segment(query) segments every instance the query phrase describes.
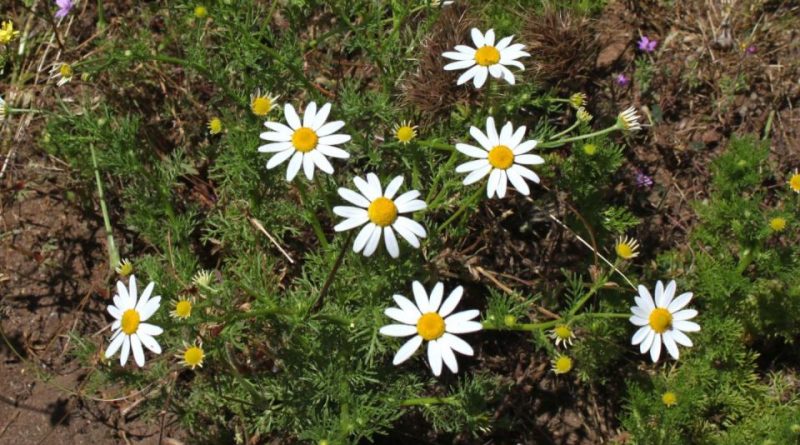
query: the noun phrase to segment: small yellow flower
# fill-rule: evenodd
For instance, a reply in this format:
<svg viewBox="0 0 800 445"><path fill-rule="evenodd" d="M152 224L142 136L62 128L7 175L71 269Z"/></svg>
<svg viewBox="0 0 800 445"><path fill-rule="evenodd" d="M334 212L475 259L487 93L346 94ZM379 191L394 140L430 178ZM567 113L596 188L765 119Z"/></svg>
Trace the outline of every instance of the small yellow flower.
<svg viewBox="0 0 800 445"><path fill-rule="evenodd" d="M410 122L406 121L402 121L400 125L395 124L393 129L395 136L400 143L406 145L410 143L417 135L416 129L419 127L415 126L412 126Z"/></svg>
<svg viewBox="0 0 800 445"><path fill-rule="evenodd" d="M631 132L640 130L641 126L639 122L639 115L634 107L630 107L618 114L616 128L620 130L627 131Z"/></svg>
<svg viewBox="0 0 800 445"><path fill-rule="evenodd" d="M213 280L213 276L211 271L205 270L200 270L192 277L192 282L195 286L203 288L210 288Z"/></svg>
<svg viewBox="0 0 800 445"><path fill-rule="evenodd" d="M128 259L124 259L116 266L115 271L122 277L126 277L130 275L134 272L134 266Z"/></svg>
<svg viewBox="0 0 800 445"><path fill-rule="evenodd" d="M598 149L596 145L591 143L590 143L583 145L582 149L585 154L589 156L592 156L596 154Z"/></svg>
<svg viewBox="0 0 800 445"><path fill-rule="evenodd" d="M51 69L51 78L58 79L57 86L61 86L71 81L74 75L74 71L72 67L69 63L55 63Z"/></svg>
<svg viewBox="0 0 800 445"><path fill-rule="evenodd" d="M217 117L213 117L215 118L210 119L207 125L207 126L209 130L210 134L215 135L221 133L223 128L222 121Z"/></svg>
<svg viewBox="0 0 800 445"><path fill-rule="evenodd" d="M579 92L574 94L570 96L569 101L570 105L577 110L583 107L587 102L588 97L585 93Z"/></svg>
<svg viewBox="0 0 800 445"><path fill-rule="evenodd" d="M203 362L205 357L205 353L202 347L202 342L196 342L191 346L184 344L185 349L182 354L176 355L177 358L181 359L181 364L194 370L197 367L202 367Z"/></svg>
<svg viewBox="0 0 800 445"><path fill-rule="evenodd" d="M0 29L0 44L8 44L13 40L19 35L19 31L15 31L14 28L13 22L9 21L4 21Z"/></svg>
<svg viewBox="0 0 800 445"><path fill-rule="evenodd" d="M560 355L551 361L553 371L557 374L565 374L571 371L573 367L573 362L571 358L565 355Z"/></svg>
<svg viewBox="0 0 800 445"><path fill-rule="evenodd" d="M779 232L784 230L785 229L787 224L787 220L785 218L781 217L775 217L770 220L769 225L771 230L775 232Z"/></svg>
<svg viewBox="0 0 800 445"><path fill-rule="evenodd" d="M255 115L260 116L266 116L274 108L276 100L280 97L278 96L272 96L268 93L262 95L260 90L257 90L251 97L251 110Z"/></svg>
<svg viewBox="0 0 800 445"><path fill-rule="evenodd" d="M678 401L677 396L674 392L668 391L669 392L665 392L662 396L662 401L665 406L670 407L674 406L676 405Z"/></svg>
<svg viewBox="0 0 800 445"><path fill-rule="evenodd" d="M593 117L584 107L581 107L577 109L576 113L576 117L578 121L585 123L587 123L591 121Z"/></svg>
<svg viewBox="0 0 800 445"><path fill-rule="evenodd" d="M565 348L572 345L572 341L575 336L573 331L570 326L565 324L561 324L556 326L550 333L550 337L555 341L556 346L560 346L563 342Z"/></svg>
<svg viewBox="0 0 800 445"><path fill-rule="evenodd" d="M194 16L198 19L202 19L207 17L208 13L208 11L206 7L201 5L199 5L194 8Z"/></svg>
<svg viewBox="0 0 800 445"><path fill-rule="evenodd" d="M618 257L624 260L629 260L634 258L638 256L639 243L635 239L628 237L619 237L615 246L615 251Z"/></svg>
<svg viewBox="0 0 800 445"><path fill-rule="evenodd" d="M797 169L795 169L793 174L790 178L789 183L790 188L796 193L800 193L800 174Z"/></svg>
<svg viewBox="0 0 800 445"><path fill-rule="evenodd" d="M191 299L187 298L183 298L181 299L172 301L173 309L169 314L172 318L186 319L191 316L192 307L192 303Z"/></svg>

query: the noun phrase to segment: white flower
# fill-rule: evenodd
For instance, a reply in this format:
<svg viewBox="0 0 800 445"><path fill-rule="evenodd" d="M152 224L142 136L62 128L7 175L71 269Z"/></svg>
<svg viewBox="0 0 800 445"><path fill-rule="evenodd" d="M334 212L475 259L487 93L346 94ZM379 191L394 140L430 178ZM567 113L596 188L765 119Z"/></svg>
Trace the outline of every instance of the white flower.
<svg viewBox="0 0 800 445"><path fill-rule="evenodd" d="M386 308L385 315L401 323L384 326L380 330L381 334L394 337L414 336L400 347L394 357L393 364L397 365L405 361L417 350L424 340L428 341L428 359L434 375L440 376L443 361L454 374L459 371L454 351L470 356L474 354L472 347L462 339L452 334L460 334L481 331L482 323L472 320L479 315L479 310L469 310L451 314L458 304L463 294L463 286L457 286L443 303L444 286L441 282L436 284L432 290L429 298L422 284L414 280L412 287L416 305L402 295L394 295L393 297L399 308Z"/></svg>
<svg viewBox="0 0 800 445"><path fill-rule="evenodd" d="M120 365L124 366L128 359L129 354L132 350L136 364L140 367L144 366L145 360L142 346L157 354L161 354L161 348L154 337L162 333L163 329L152 324L144 323L159 309L161 297L157 296L150 299L155 283L151 282L146 287L137 303L137 288L135 276L131 274L127 290L122 280L117 282L117 293L113 298L114 304L108 306L107 310L115 319L111 327L115 331L110 340L110 344L105 353L105 358L110 358L121 348Z"/></svg>
<svg viewBox="0 0 800 445"><path fill-rule="evenodd" d="M458 79L457 84L461 85L473 78L475 88L482 88L489 74L496 78L503 77L510 85L515 83L515 76L506 66L515 66L524 71L524 65L515 59L529 56L529 53L522 51L524 44L516 44L510 45L513 36L509 36L502 39L495 45L495 34L493 29L488 30L484 35L476 28L471 29L471 35L475 48L464 45L457 45L454 51L442 53L444 57L455 61L444 66L444 71L468 69Z"/></svg>
<svg viewBox="0 0 800 445"><path fill-rule="evenodd" d="M356 253L363 250L365 256L371 256L375 251L383 233L386 248L390 255L396 259L399 255L399 248L395 234L395 231L411 245L415 248L420 248L419 238L427 237L423 226L409 218L398 215L426 208L426 203L418 199L420 192L412 190L394 198L404 180L402 176L395 177L384 190L376 174L368 173L365 180L356 176L353 180L360 193L346 188L339 188L338 193L345 200L357 206L338 206L333 209L334 213L347 219L335 226L334 230L338 232L352 229L364 225L354 242L353 249Z"/></svg>
<svg viewBox="0 0 800 445"><path fill-rule="evenodd" d="M639 344L641 353L645 353L649 349L652 362L658 361L663 343L670 355L677 360L679 356L678 344L688 347L694 346L692 342L684 332L696 332L700 330L700 326L694 322L688 321L699 313L693 309L683 309L690 301L693 295L691 292L686 292L673 299L676 291L676 284L673 279L665 288L662 282L658 281L656 285L654 301L648 289L641 285L638 286L639 296L635 298L636 306L631 307L632 315L629 320L636 326L641 326L632 339L632 345Z"/></svg>
<svg viewBox="0 0 800 445"><path fill-rule="evenodd" d="M52 66L51 71L51 78L58 79L57 86L61 86L71 81L73 77L74 73L73 69L71 65L67 63L57 63Z"/></svg>
<svg viewBox="0 0 800 445"><path fill-rule="evenodd" d="M284 109L285 118L289 126L275 122L264 122L265 126L273 131L260 133L260 138L272 142L258 147L258 151L264 153L276 153L267 163L266 168L271 169L282 163L291 157L287 170L286 181L292 181L302 166L305 174L309 180L313 179L313 174L315 166L326 173L332 174L334 170L326 156L345 159L349 157L349 153L335 146L352 140L348 134L333 134L344 126L344 121L325 122L330 113L331 103L325 103L318 112L316 102L311 102L306 108L302 121L292 105L287 103Z"/></svg>
<svg viewBox="0 0 800 445"><path fill-rule="evenodd" d="M0 124L4 121L6 113L6 108L7 108L5 100L0 95Z"/></svg>
<svg viewBox="0 0 800 445"><path fill-rule="evenodd" d="M487 121L487 133L485 134L475 127L470 127L470 133L474 139L478 141L482 148L462 143L456 144L457 150L470 157L479 158L459 165L455 171L460 173L471 172L464 178L463 185L469 185L490 174L487 186L487 195L490 199L495 193L502 199L506 193L508 180L521 194L528 195L530 191L525 179L538 183L540 182L539 176L531 170L521 165L536 165L544 163L544 159L537 155L527 153L536 147L538 142L534 140L529 140L522 142L526 129L525 125L520 127L515 132L511 123L506 123L498 135L493 118L489 117Z"/></svg>
<svg viewBox="0 0 800 445"><path fill-rule="evenodd" d="M641 126L638 121L639 117L634 107L630 107L620 113L619 114L617 120L617 127L622 130L631 132L640 130Z"/></svg>

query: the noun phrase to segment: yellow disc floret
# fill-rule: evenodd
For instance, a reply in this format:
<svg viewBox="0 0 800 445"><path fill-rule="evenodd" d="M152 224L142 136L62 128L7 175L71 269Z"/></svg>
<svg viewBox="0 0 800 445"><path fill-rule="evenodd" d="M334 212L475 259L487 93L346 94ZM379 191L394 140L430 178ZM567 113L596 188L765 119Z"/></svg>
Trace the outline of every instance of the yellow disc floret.
<svg viewBox="0 0 800 445"><path fill-rule="evenodd" d="M191 301L187 300L179 300L175 305L175 309L171 313L174 317L186 319L191 315L192 305Z"/></svg>
<svg viewBox="0 0 800 445"><path fill-rule="evenodd" d="M191 346L186 349L183 355L185 365L193 369L199 366L202 367L202 363L204 359L204 352L201 347L197 346Z"/></svg>
<svg viewBox="0 0 800 445"><path fill-rule="evenodd" d="M15 31L14 28L13 22L9 21L4 21L0 29L0 44L7 44L11 42L15 38L19 35L19 31Z"/></svg>
<svg viewBox="0 0 800 445"><path fill-rule="evenodd" d="M200 19L205 18L208 14L207 8L205 6L199 5L194 8L194 14L196 18Z"/></svg>
<svg viewBox="0 0 800 445"><path fill-rule="evenodd" d="M554 333L557 338L563 340L569 340L572 336L572 331L570 327L566 325L559 325L554 329Z"/></svg>
<svg viewBox="0 0 800 445"><path fill-rule="evenodd" d="M273 101L270 97L264 96L258 96L252 99L251 106L251 111L255 114L259 116L264 116L268 114L271 110L273 106Z"/></svg>
<svg viewBox="0 0 800 445"><path fill-rule="evenodd" d="M127 259L123 259L118 265L115 269L118 274L123 277L126 277L130 275L134 272L134 267L132 263Z"/></svg>
<svg viewBox="0 0 800 445"><path fill-rule="evenodd" d="M305 153L310 151L316 148L319 139L316 133L311 128L305 127L301 127L294 132L292 138L292 143L297 151Z"/></svg>
<svg viewBox="0 0 800 445"><path fill-rule="evenodd" d="M513 163L514 159L514 155L511 149L504 145L497 145L491 149L488 155L488 161L493 167L504 170L510 167Z"/></svg>
<svg viewBox="0 0 800 445"><path fill-rule="evenodd" d="M664 332L671 327L672 321L672 315L667 309L663 308L655 308L651 313L649 317L649 325L656 333L660 334Z"/></svg>
<svg viewBox="0 0 800 445"><path fill-rule="evenodd" d="M501 55L499 51L493 46L488 45L477 49L475 56L475 60L478 65L485 66L489 66L497 64L500 60Z"/></svg>
<svg viewBox="0 0 800 445"><path fill-rule="evenodd" d="M127 335L131 335L137 332L140 321L140 316L138 312L134 309L127 309L123 314L121 320L121 330Z"/></svg>
<svg viewBox="0 0 800 445"><path fill-rule="evenodd" d="M417 322L417 332L422 338L429 341L438 339L445 333L445 323L443 318L436 312L429 312L422 315Z"/></svg>
<svg viewBox="0 0 800 445"><path fill-rule="evenodd" d="M620 237L617 241L615 247L615 251L618 257L624 260L629 260L638 256L639 252L638 251L639 244L636 240L629 237Z"/></svg>
<svg viewBox="0 0 800 445"><path fill-rule="evenodd" d="M66 63L62 63L59 69L59 72L62 78L71 78L73 74L73 70L70 65Z"/></svg>
<svg viewBox="0 0 800 445"><path fill-rule="evenodd" d="M208 122L208 127L210 134L214 135L219 134L222 130L222 122L219 118L215 117Z"/></svg>
<svg viewBox="0 0 800 445"><path fill-rule="evenodd" d="M795 172L793 176L792 175L789 181L790 188L794 191L798 193L800 193L800 173Z"/></svg>
<svg viewBox="0 0 800 445"><path fill-rule="evenodd" d="M416 137L416 133L415 128L404 122L403 125L396 128L395 135L400 143L407 144Z"/></svg>
<svg viewBox="0 0 800 445"><path fill-rule="evenodd" d="M567 373L571 370L573 366L573 362L571 358L567 356L562 356L557 357L553 362L553 369L556 374L563 374Z"/></svg>
<svg viewBox="0 0 800 445"><path fill-rule="evenodd" d="M381 227L385 227L391 225L397 219L398 211L397 207L392 200L385 197L380 197L371 202L368 208L368 217L373 223Z"/></svg>
<svg viewBox="0 0 800 445"><path fill-rule="evenodd" d="M769 225L771 230L776 232L783 231L785 228L787 224L787 220L785 218L781 217L775 217L770 220Z"/></svg>
<svg viewBox="0 0 800 445"><path fill-rule="evenodd" d="M671 407L677 404L677 396L674 392L668 391L669 392L665 392L662 396L662 401L665 406L670 407Z"/></svg>

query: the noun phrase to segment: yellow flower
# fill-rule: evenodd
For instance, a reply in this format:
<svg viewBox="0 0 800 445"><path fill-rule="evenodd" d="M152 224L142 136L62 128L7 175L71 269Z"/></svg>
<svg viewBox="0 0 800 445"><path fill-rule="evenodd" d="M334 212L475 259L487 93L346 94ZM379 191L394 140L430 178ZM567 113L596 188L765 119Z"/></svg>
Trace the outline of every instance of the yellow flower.
<svg viewBox="0 0 800 445"><path fill-rule="evenodd" d="M51 69L51 78L58 79L57 86L61 86L71 81L74 75L74 71L71 65L67 63L55 63Z"/></svg>
<svg viewBox="0 0 800 445"><path fill-rule="evenodd" d="M597 152L597 147L595 144L589 143L582 146L583 150L586 155L591 156L595 155Z"/></svg>
<svg viewBox="0 0 800 445"><path fill-rule="evenodd" d="M580 92L572 94L569 99L570 105L576 109L580 109L582 107L586 104L588 98L585 93Z"/></svg>
<svg viewBox="0 0 800 445"><path fill-rule="evenodd" d="M202 19L208 16L208 11L206 7L201 5L199 5L194 8L194 16L199 19Z"/></svg>
<svg viewBox="0 0 800 445"><path fill-rule="evenodd" d="M192 302L190 298L184 298L179 300L173 300L172 303L174 310L170 311L169 315L174 318L185 319L189 318L191 314L192 308Z"/></svg>
<svg viewBox="0 0 800 445"><path fill-rule="evenodd" d="M618 257L624 260L629 260L638 256L639 252L638 251L639 246L638 241L632 238L628 237L619 237L615 246L615 251Z"/></svg>
<svg viewBox="0 0 800 445"><path fill-rule="evenodd" d="M787 220L785 218L781 217L775 217L770 220L769 225L771 230L775 232L779 232L784 230L787 224Z"/></svg>
<svg viewBox="0 0 800 445"><path fill-rule="evenodd" d="M797 193L800 193L800 174L796 168L794 172L789 181L789 185L792 190Z"/></svg>
<svg viewBox="0 0 800 445"><path fill-rule="evenodd" d="M122 259L115 269L118 274L123 277L126 277L130 275L134 272L134 267L132 263L127 259Z"/></svg>
<svg viewBox="0 0 800 445"><path fill-rule="evenodd" d="M202 367L203 362L205 357L205 353L202 347L202 342L196 342L192 346L184 345L185 348L182 354L177 355L177 358L181 359L181 364L194 370L197 367Z"/></svg>
<svg viewBox="0 0 800 445"><path fill-rule="evenodd" d="M571 358L565 355L560 355L551 362L553 371L557 374L565 374L571 371L573 367L573 362Z"/></svg>
<svg viewBox="0 0 800 445"><path fill-rule="evenodd" d="M417 131L416 133L417 126L412 126L409 121L404 121L399 125L395 124L393 129L395 136L400 143L406 145L417 136Z"/></svg>
<svg viewBox="0 0 800 445"><path fill-rule="evenodd" d="M550 333L550 337L555 341L556 346L560 346L563 342L565 348L566 347L572 345L572 341L575 336L573 331L569 326L565 324L561 324L556 326Z"/></svg>
<svg viewBox="0 0 800 445"><path fill-rule="evenodd" d="M223 127L222 122L219 118L215 117L214 117L207 124L210 134L215 135L221 133Z"/></svg>
<svg viewBox="0 0 800 445"><path fill-rule="evenodd" d="M587 123L591 121L593 117L584 107L579 107L576 112L576 117L578 121L585 123Z"/></svg>
<svg viewBox="0 0 800 445"><path fill-rule="evenodd" d="M268 93L262 95L260 90L257 90L251 97L251 110L255 115L260 116L265 116L275 107L275 102L280 96L272 96Z"/></svg>
<svg viewBox="0 0 800 445"><path fill-rule="evenodd" d="M8 44L19 35L19 31L15 31L14 28L13 22L9 21L4 21L0 29L0 44Z"/></svg>
<svg viewBox="0 0 800 445"><path fill-rule="evenodd" d="M196 286L202 288L210 289L213 279L212 272L205 270L200 270L194 275L192 279L192 283Z"/></svg>
<svg viewBox="0 0 800 445"><path fill-rule="evenodd" d="M676 405L678 400L677 396L674 392L668 391L669 392L665 392L662 396L662 401L665 406L670 407L674 406Z"/></svg>

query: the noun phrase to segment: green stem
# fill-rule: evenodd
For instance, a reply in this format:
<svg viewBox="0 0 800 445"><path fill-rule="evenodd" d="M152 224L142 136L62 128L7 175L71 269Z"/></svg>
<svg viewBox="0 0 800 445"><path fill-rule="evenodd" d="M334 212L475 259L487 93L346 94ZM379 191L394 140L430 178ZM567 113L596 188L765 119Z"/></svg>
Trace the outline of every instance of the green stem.
<svg viewBox="0 0 800 445"><path fill-rule="evenodd" d="M567 143L586 139L603 135L611 132L620 128L616 124L610 127L591 133L577 136L569 138L546 142L539 144L538 147L543 148L549 148L558 147Z"/></svg>
<svg viewBox="0 0 800 445"><path fill-rule="evenodd" d="M423 140L419 140L417 143L420 147L424 147L437 149L443 151L452 152L456 152L456 151L453 145L442 142L434 141Z"/></svg>
<svg viewBox="0 0 800 445"><path fill-rule="evenodd" d="M572 316L577 313L577 312L597 291L601 287L605 284L607 280L605 276L604 276L597 279L593 284L589 291L581 297L581 298L570 310L568 314Z"/></svg>
<svg viewBox="0 0 800 445"><path fill-rule="evenodd" d="M477 201L479 197L483 192L483 187L479 187L468 199L466 199L455 213L438 227L437 232L440 232L450 224L462 214Z"/></svg>
<svg viewBox="0 0 800 445"><path fill-rule="evenodd" d="M107 234L107 238L109 261L109 266L112 271L119 264L120 260L118 251L114 241L113 232L105 200L103 187L95 151L94 144L89 145L92 160L101 209L105 229Z"/></svg>
<svg viewBox="0 0 800 445"><path fill-rule="evenodd" d="M420 397L416 398L412 398L401 401L400 404L401 407L419 406L426 406L440 404L458 405L459 404L458 400L453 397Z"/></svg>
<svg viewBox="0 0 800 445"><path fill-rule="evenodd" d="M550 137L550 139L555 139L561 137L575 129L580 123L580 121L576 120L574 124L565 130L561 132Z"/></svg>
<svg viewBox="0 0 800 445"><path fill-rule="evenodd" d="M512 325L498 324L483 322L483 330L512 331L523 331L532 332L552 328L560 324L566 323L566 318L558 318L560 319L537 323L517 323ZM590 313L581 314L574 317L569 317L569 321L572 322L583 319L592 318L629 318L631 314L617 313Z"/></svg>
<svg viewBox="0 0 800 445"><path fill-rule="evenodd" d="M103 0L97 0L97 8L96 6L97 14L97 28L101 30L105 28L107 24L106 21L104 11Z"/></svg>
<svg viewBox="0 0 800 445"><path fill-rule="evenodd" d="M319 220L316 215L308 199L306 186L300 179L296 184L301 198L302 204L309 220L323 248L327 250L329 243L325 235Z"/></svg>

